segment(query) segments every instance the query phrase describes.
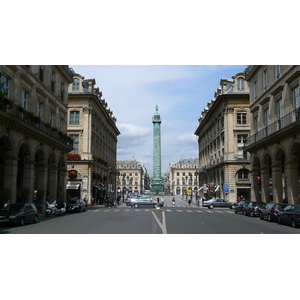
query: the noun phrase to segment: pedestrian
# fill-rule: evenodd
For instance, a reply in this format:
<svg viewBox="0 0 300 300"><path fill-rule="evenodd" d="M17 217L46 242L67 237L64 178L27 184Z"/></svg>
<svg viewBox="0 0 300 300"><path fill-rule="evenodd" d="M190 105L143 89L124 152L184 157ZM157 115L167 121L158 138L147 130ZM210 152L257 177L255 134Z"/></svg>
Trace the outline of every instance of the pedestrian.
<svg viewBox="0 0 300 300"><path fill-rule="evenodd" d="M175 198L173 197L172 201L172 205L175 206Z"/></svg>
<svg viewBox="0 0 300 300"><path fill-rule="evenodd" d="M164 205L164 199L165 198L161 197L161 207L165 206Z"/></svg>
<svg viewBox="0 0 300 300"><path fill-rule="evenodd" d="M191 204L191 199L189 199L188 201L189 207Z"/></svg>
<svg viewBox="0 0 300 300"><path fill-rule="evenodd" d="M237 202L238 203L242 201L241 197L238 197Z"/></svg>
<svg viewBox="0 0 300 300"><path fill-rule="evenodd" d="M286 197L283 199L283 203L289 204L288 203L288 199Z"/></svg>
<svg viewBox="0 0 300 300"><path fill-rule="evenodd" d="M204 204L204 202L206 199L204 195L202 197L202 207Z"/></svg>

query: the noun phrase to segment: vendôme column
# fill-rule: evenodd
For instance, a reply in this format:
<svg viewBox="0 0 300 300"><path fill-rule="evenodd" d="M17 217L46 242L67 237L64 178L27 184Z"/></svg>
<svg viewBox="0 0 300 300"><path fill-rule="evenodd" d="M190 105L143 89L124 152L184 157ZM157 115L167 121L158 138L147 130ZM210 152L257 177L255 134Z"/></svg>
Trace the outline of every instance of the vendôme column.
<svg viewBox="0 0 300 300"><path fill-rule="evenodd" d="M156 104L156 111L152 119L153 127L153 178L152 182L151 189L152 194L159 195L163 195L163 182L161 176L161 130L160 125L162 121L161 120L160 115L158 111L158 107Z"/></svg>

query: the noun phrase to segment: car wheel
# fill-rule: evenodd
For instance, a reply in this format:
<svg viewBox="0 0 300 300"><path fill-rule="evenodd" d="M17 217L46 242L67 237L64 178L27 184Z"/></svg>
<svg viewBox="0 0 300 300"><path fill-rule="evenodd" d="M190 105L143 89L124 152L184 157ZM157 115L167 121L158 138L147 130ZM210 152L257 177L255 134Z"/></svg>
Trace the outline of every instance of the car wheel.
<svg viewBox="0 0 300 300"><path fill-rule="evenodd" d="M134 208L138 208L140 206L137 204L138 203L134 204Z"/></svg>
<svg viewBox="0 0 300 300"><path fill-rule="evenodd" d="M291 226L294 228L298 227L297 226L293 218L291 221Z"/></svg>
<svg viewBox="0 0 300 300"><path fill-rule="evenodd" d="M270 222L272 222L272 219L270 214L268 214L267 220Z"/></svg>
<svg viewBox="0 0 300 300"><path fill-rule="evenodd" d="M157 206L157 204L153 204L153 207L156 208Z"/></svg>
<svg viewBox="0 0 300 300"><path fill-rule="evenodd" d="M237 206L233 205L229 208L231 209L235 209L235 207Z"/></svg>
<svg viewBox="0 0 300 300"><path fill-rule="evenodd" d="M209 209L213 209L215 207L212 205L213 204L209 205Z"/></svg>
<svg viewBox="0 0 300 300"><path fill-rule="evenodd" d="M33 223L37 223L38 221L38 215L35 215L35 217L33 221Z"/></svg>
<svg viewBox="0 0 300 300"><path fill-rule="evenodd" d="M237 211L235 209L235 214L237 214Z"/></svg>
<svg viewBox="0 0 300 300"><path fill-rule="evenodd" d="M23 218L25 217L21 218L20 222L20 226L24 226L25 224L25 218Z"/></svg>

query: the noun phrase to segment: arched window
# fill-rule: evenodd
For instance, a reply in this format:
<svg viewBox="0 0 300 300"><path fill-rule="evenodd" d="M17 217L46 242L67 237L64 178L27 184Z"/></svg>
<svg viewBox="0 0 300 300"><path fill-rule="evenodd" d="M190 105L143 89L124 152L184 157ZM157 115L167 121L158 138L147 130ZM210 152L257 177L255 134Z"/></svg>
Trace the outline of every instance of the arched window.
<svg viewBox="0 0 300 300"><path fill-rule="evenodd" d="M74 91L79 91L79 87L80 81L78 78L74 78L73 80L72 89Z"/></svg>
<svg viewBox="0 0 300 300"><path fill-rule="evenodd" d="M238 172L238 181L242 181L249 180L249 170L247 169L240 169Z"/></svg>
<svg viewBox="0 0 300 300"><path fill-rule="evenodd" d="M244 78L241 78L241 77L237 79L237 89L240 90L244 90Z"/></svg>

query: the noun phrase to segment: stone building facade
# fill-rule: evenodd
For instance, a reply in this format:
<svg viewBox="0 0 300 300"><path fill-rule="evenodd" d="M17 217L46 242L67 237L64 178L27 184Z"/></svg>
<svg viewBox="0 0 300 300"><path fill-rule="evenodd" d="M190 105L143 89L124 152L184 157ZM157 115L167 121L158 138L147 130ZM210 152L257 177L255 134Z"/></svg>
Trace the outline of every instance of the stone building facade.
<svg viewBox="0 0 300 300"><path fill-rule="evenodd" d="M69 101L68 104L68 134L74 139L73 150L69 153L67 167L68 173L67 192L68 198L83 198L86 196L89 203L93 200L97 203L101 203L106 196L116 199L116 180L117 168L116 164L117 150L117 137L120 133L116 125L116 120L105 99L102 99L102 93L96 85L95 79L86 79L79 74L74 73L73 82L69 85L68 92Z"/></svg>
<svg viewBox="0 0 300 300"><path fill-rule="evenodd" d="M192 200L196 200L196 196L198 195L199 184L198 183L198 179L199 159L195 158L183 159L182 158L177 162L171 161L164 177L164 189L166 194L181 195L185 200L188 196L192 196Z"/></svg>
<svg viewBox="0 0 300 300"><path fill-rule="evenodd" d="M0 207L4 201L19 202L35 202L39 211L44 211L46 198L66 202L66 194L65 190L67 173L67 154L72 148L72 140L67 134L67 114L68 86L72 81L72 70L67 66L50 66L35 65L31 66L13 65L6 66L2 65L0 69L0 187Z"/></svg>
<svg viewBox="0 0 300 300"><path fill-rule="evenodd" d="M127 194L142 194L150 190L150 178L148 174L147 170L144 164L138 161L134 157L130 160L118 160L117 163L118 176L117 179L117 190L118 194L125 198Z"/></svg>
<svg viewBox="0 0 300 300"><path fill-rule="evenodd" d="M234 202L241 196L247 199L251 199L250 162L250 158L244 147L250 134L250 126L249 89L243 73L238 73L230 79L220 79L220 86L214 94L214 98L203 111L199 119L199 125L195 133L198 137L199 157L199 193L203 194L208 198L215 196Z"/></svg>
<svg viewBox="0 0 300 300"><path fill-rule="evenodd" d="M246 68L245 72L250 88L251 135L248 141L247 151L251 154L251 177L253 196L253 201L261 200L265 202L281 202L286 198L289 203L299 203L300 191L300 65L251 65Z"/></svg>

